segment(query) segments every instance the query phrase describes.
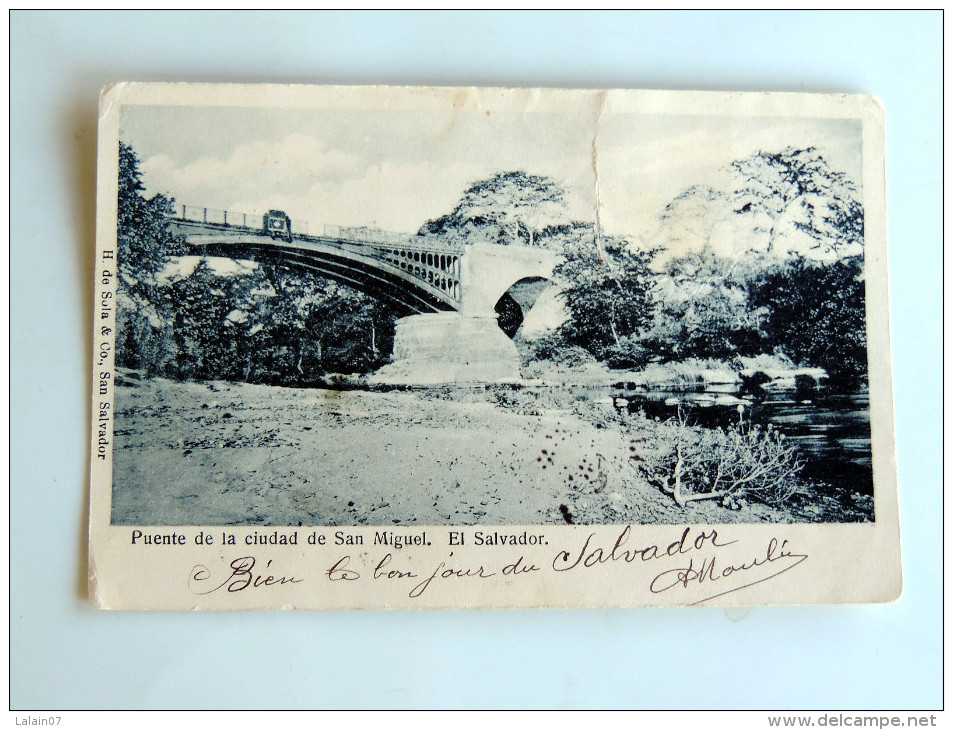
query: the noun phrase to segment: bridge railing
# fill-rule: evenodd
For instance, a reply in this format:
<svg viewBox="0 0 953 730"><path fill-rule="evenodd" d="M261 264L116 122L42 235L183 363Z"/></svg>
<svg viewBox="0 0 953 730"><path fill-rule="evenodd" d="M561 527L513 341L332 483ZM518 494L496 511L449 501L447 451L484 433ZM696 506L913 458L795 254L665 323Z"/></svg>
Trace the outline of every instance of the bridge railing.
<svg viewBox="0 0 953 730"><path fill-rule="evenodd" d="M250 213L211 208L210 207L181 204L176 204L174 211L174 216L182 220L199 223L232 227L255 229L262 229L264 214L259 212ZM309 233L309 225L307 221L296 219L292 221L293 231L306 235Z"/></svg>
<svg viewBox="0 0 953 730"><path fill-rule="evenodd" d="M194 222L234 227L253 228L260 228L262 224L262 216L258 215L192 205L178 204L175 210L175 216L183 220Z"/></svg>
<svg viewBox="0 0 953 730"><path fill-rule="evenodd" d="M437 250L432 242L419 241L415 236L405 233L388 231L374 227L364 226L345 226L330 224L321 224L311 225L306 221L292 218L291 227L293 234L306 236L326 238L362 245L396 246L424 250ZM253 230L262 230L264 213L251 213L231 211L200 206L176 204L174 214L180 220L210 225Z"/></svg>
<svg viewBox="0 0 953 730"><path fill-rule="evenodd" d="M381 229L363 226L355 227L349 227L327 224L322 226L322 232L315 235L324 235L325 237L351 241L357 243L377 243L387 245L405 245L411 237L405 233L386 231Z"/></svg>

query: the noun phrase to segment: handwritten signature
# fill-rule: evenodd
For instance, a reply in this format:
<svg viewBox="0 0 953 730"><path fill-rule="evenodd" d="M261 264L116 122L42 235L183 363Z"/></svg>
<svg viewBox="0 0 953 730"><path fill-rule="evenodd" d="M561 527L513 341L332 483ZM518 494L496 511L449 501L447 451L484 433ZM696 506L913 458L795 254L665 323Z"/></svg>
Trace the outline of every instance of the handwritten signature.
<svg viewBox="0 0 953 730"><path fill-rule="evenodd" d="M702 560L696 569L694 559L690 559L687 566L664 571L655 576L650 586L650 591L655 594L663 593L678 586L688 588L727 579L732 576L749 575L751 571L755 571L750 581L739 585L735 585L693 602L688 605L694 605L768 581L796 567L808 559L808 555L787 550L788 540L779 541L773 537L767 545L764 555L747 561L719 566L716 555ZM769 565L773 571L764 576L757 569Z"/></svg>
<svg viewBox="0 0 953 730"><path fill-rule="evenodd" d="M256 560L253 556L236 558L228 565L231 572L218 584L206 589L209 581L213 581L212 573L209 568L203 565L195 565L190 573L189 588L192 593L198 595L204 595L216 592L224 588L229 593L239 592L249 588L259 588L280 585L300 583L304 580L290 576L279 576L255 572ZM268 560L265 566L266 571L272 564L273 560Z"/></svg>

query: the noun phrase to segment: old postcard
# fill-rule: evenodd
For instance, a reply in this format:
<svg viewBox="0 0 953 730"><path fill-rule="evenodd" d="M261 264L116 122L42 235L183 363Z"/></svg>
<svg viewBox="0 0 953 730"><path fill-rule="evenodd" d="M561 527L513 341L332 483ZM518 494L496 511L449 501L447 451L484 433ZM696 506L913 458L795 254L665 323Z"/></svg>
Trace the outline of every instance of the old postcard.
<svg viewBox="0 0 953 730"><path fill-rule="evenodd" d="M93 365L89 585L94 604L111 609L465 608L781 604L892 601L902 589L888 328L883 109L868 96L599 90L116 84L101 98Z"/></svg>

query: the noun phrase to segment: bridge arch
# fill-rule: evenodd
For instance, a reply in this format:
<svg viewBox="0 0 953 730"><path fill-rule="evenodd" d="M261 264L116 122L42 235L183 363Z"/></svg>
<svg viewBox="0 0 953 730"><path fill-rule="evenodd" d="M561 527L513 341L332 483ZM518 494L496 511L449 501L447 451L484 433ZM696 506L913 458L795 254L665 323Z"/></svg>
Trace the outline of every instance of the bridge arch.
<svg viewBox="0 0 953 730"><path fill-rule="evenodd" d="M501 329L511 338L515 337L526 318L544 292L554 286L551 280L543 277L535 276L529 276L521 279L513 284L497 301L494 308L498 316L498 322Z"/></svg>
<svg viewBox="0 0 953 730"><path fill-rule="evenodd" d="M288 242L258 235L191 235L186 241L196 253L265 262L305 270L339 282L392 304L401 315L449 312L458 310L461 291L458 274L460 256L447 256L441 267L433 257L433 264L426 264L427 252L403 250L391 247L383 250L354 244L328 243L313 240Z"/></svg>
<svg viewBox="0 0 953 730"><path fill-rule="evenodd" d="M477 314L494 312L499 301L518 283L552 279L554 269L560 259L556 253L538 247L508 246L485 244L470 245L462 262L461 278L465 285L461 298L460 312Z"/></svg>

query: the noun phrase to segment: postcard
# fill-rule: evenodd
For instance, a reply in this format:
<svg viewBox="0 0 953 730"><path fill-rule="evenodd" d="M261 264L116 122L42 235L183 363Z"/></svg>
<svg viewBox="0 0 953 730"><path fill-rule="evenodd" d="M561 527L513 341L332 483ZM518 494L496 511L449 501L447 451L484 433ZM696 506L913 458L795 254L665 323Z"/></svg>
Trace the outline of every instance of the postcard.
<svg viewBox="0 0 953 730"><path fill-rule="evenodd" d="M706 606L886 602L899 598L902 582L888 321L884 111L874 97L857 95L613 90L120 83L104 89L100 105L93 330L89 580L91 602L106 609L319 609Z"/></svg>

